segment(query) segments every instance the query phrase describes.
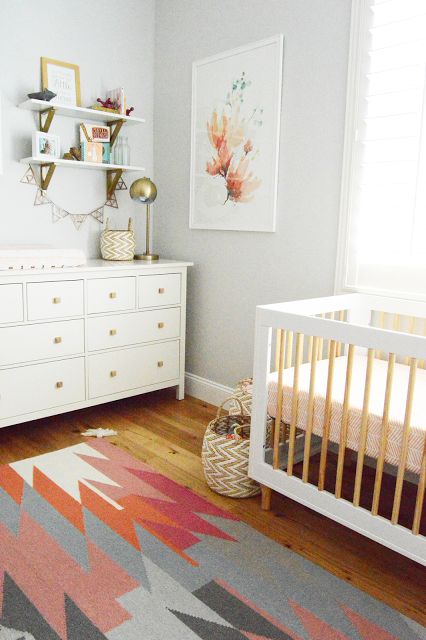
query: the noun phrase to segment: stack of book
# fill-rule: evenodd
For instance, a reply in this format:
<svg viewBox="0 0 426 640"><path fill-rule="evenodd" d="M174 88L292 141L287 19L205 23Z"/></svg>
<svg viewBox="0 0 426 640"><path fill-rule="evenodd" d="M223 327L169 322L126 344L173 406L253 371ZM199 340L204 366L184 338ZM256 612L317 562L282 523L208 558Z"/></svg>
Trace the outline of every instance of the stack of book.
<svg viewBox="0 0 426 640"><path fill-rule="evenodd" d="M105 125L80 123L81 161L110 164L110 128Z"/></svg>

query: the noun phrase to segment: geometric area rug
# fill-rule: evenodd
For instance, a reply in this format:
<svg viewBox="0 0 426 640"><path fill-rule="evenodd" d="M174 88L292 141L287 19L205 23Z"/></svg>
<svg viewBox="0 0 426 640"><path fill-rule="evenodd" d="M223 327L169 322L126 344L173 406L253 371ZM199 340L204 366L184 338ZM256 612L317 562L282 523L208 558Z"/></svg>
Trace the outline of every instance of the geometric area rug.
<svg viewBox="0 0 426 640"><path fill-rule="evenodd" d="M96 440L0 467L0 640L417 640L426 638L424 629L401 614L266 537L189 490L162 475L109 442Z"/></svg>

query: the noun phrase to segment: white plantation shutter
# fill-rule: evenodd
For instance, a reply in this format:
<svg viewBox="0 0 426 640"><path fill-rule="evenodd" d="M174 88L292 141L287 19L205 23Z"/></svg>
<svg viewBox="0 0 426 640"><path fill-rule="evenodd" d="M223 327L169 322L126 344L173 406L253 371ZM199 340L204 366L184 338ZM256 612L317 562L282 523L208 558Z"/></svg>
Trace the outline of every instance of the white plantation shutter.
<svg viewBox="0 0 426 640"><path fill-rule="evenodd" d="M342 218L338 284L345 289L386 292L411 297L426 297L426 108L425 99L426 77L426 0L354 0L351 56L349 68L348 104L342 198Z"/></svg>

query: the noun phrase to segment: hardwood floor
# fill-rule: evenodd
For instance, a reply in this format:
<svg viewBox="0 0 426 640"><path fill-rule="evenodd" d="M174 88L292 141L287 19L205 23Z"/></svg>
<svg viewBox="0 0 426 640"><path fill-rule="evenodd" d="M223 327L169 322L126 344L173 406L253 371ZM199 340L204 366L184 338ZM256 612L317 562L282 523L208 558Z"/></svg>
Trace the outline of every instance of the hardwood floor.
<svg viewBox="0 0 426 640"><path fill-rule="evenodd" d="M227 499L211 492L205 484L201 467L200 452L204 428L215 412L215 408L188 396L184 401L176 402L173 390L166 390L73 412L0 430L0 463L6 463L65 447L82 441L81 432L90 427L109 427L118 430L118 435L110 440L166 475L233 513L239 518L263 533L357 587L380 599L409 617L426 626L426 569L419 565L283 496L273 495L272 512L261 512L260 497L242 500Z"/></svg>

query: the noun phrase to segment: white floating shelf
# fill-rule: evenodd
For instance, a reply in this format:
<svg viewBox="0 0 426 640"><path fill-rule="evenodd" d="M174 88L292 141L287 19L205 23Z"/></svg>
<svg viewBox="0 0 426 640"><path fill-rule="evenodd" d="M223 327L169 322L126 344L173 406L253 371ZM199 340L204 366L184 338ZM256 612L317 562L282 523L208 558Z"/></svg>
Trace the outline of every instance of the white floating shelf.
<svg viewBox="0 0 426 640"><path fill-rule="evenodd" d="M54 108L57 115L65 116L75 118L82 120L91 120L106 123L124 120L128 125L145 124L145 119L93 109L74 106L63 105L41 100L33 99L28 99L17 105L22 109L38 112L44 111L52 107Z"/></svg>
<svg viewBox="0 0 426 640"><path fill-rule="evenodd" d="M24 164L44 165L49 164L54 164L61 167L80 169L94 169L106 171L120 169L127 172L134 171L143 172L146 170L144 167L99 163L80 161L75 161L63 159L53 159L28 157L21 159L20 162Z"/></svg>

